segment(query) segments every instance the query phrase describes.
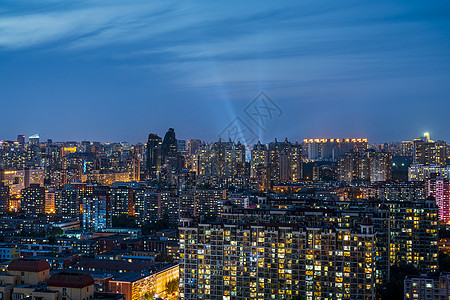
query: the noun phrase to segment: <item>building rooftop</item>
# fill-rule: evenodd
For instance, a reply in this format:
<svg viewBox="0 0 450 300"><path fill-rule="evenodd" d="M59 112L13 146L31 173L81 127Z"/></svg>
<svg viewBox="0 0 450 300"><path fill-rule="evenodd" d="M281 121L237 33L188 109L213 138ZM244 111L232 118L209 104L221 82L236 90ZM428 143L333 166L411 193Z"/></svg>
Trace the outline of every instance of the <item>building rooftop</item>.
<svg viewBox="0 0 450 300"><path fill-rule="evenodd" d="M44 259L36 260L38 259L20 259L16 260L12 260L7 269L9 271L17 271L36 272L40 272L46 270L50 270L50 264Z"/></svg>
<svg viewBox="0 0 450 300"><path fill-rule="evenodd" d="M62 272L53 274L47 282L47 286L52 287L80 288L80 289L94 284L94 279L90 274L73 272L67 272L66 271Z"/></svg>

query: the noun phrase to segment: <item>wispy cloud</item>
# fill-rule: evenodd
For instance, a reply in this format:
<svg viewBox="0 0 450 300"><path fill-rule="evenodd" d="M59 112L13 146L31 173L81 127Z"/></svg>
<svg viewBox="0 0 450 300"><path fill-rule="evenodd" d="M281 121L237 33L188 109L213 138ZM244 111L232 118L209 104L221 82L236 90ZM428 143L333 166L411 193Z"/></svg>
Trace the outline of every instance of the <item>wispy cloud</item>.
<svg viewBox="0 0 450 300"><path fill-rule="evenodd" d="M444 38L450 25L446 18L450 13L437 4L425 7L413 3L407 6L385 3L381 4L350 2L346 5L329 2L320 6L312 2L290 3L281 8L265 3L255 2L253 8L239 2L225 3L194 2L182 3L167 2L154 4L147 2L82 2L65 6L53 1L47 1L44 7L25 5L22 1L0 12L0 49L10 51L45 46L45 50L97 56L117 61L130 68L142 68L163 73L171 73L173 82L182 87L210 87L216 85L234 86L252 82L265 84L298 86L304 83L359 80L372 76L397 77L408 75L418 65L431 65L436 66L436 62L449 64L450 58L442 44L449 46L450 42L442 42L436 47L436 40ZM433 31L429 29L432 18L441 20Z"/></svg>

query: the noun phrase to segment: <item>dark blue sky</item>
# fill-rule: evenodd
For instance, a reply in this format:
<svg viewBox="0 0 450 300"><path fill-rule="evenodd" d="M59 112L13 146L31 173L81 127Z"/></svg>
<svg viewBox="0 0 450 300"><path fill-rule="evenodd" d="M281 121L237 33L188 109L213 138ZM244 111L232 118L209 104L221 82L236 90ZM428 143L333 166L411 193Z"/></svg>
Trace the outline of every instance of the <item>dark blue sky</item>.
<svg viewBox="0 0 450 300"><path fill-rule="evenodd" d="M418 137L425 131L430 131L432 138L450 140L450 101L450 1L264 1L178 2L162 1L31 1L11 0L0 3L0 139L14 139L19 132L28 136L38 132L45 139L143 142L150 131L163 135L169 127L174 127L178 138L200 138L212 142L235 117L241 117L265 143L274 138L291 140L318 137L368 137L370 142L393 141ZM245 118L244 108L261 91L265 91L284 112L262 131Z"/></svg>

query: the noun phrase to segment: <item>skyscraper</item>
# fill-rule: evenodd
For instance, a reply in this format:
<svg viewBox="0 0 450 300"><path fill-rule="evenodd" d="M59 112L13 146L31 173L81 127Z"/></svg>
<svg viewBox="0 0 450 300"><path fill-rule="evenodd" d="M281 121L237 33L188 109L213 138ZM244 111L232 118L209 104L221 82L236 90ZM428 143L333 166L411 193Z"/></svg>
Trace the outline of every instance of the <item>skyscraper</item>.
<svg viewBox="0 0 450 300"><path fill-rule="evenodd" d="M161 149L162 157L162 162L164 165L167 161L168 156L172 153L176 153L178 148L177 142L174 129L173 128L169 128L169 129L166 133L163 140Z"/></svg>
<svg viewBox="0 0 450 300"><path fill-rule="evenodd" d="M39 146L39 136L40 135L36 134L34 135L33 135L29 137L29 141L30 145L35 145Z"/></svg>
<svg viewBox="0 0 450 300"><path fill-rule="evenodd" d="M162 142L160 137L156 134L150 133L148 138L147 147L147 164L146 164L148 176L152 177L156 177L160 169L162 160L161 153Z"/></svg>
<svg viewBox="0 0 450 300"><path fill-rule="evenodd" d="M21 145L23 146L25 143L25 135L18 135L17 138L17 142Z"/></svg>
<svg viewBox="0 0 450 300"><path fill-rule="evenodd" d="M187 143L188 153L189 155L193 155L194 154L199 150L202 143L201 140L195 139L189 139Z"/></svg>

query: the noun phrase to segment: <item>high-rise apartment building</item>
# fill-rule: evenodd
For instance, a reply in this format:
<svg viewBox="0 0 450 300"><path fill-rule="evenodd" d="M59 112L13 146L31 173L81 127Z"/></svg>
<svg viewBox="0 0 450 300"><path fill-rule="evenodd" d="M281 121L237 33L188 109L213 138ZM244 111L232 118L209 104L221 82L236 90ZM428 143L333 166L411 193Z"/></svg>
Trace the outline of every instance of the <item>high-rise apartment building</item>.
<svg viewBox="0 0 450 300"><path fill-rule="evenodd" d="M306 147L308 160L312 161L316 160L333 161L337 160L340 156L347 152L353 151L362 153L368 149L368 143L367 139L363 138L341 139L314 139L305 139L302 144Z"/></svg>
<svg viewBox="0 0 450 300"><path fill-rule="evenodd" d="M113 217L118 217L124 215L130 216L134 216L135 214L134 197L133 188L132 188L125 185L121 186L109 187L107 190L108 195L111 206L111 213Z"/></svg>
<svg viewBox="0 0 450 300"><path fill-rule="evenodd" d="M374 227L370 219L364 219L353 228L330 228L316 227L312 224L300 226L294 224L241 222L241 224L192 224L192 220L185 216L179 229L180 233L180 299L289 299L298 295L308 300L317 299L375 299L375 261L376 255Z"/></svg>
<svg viewBox="0 0 450 300"><path fill-rule="evenodd" d="M37 216L45 213L45 188L37 184L32 184L27 188L23 189L21 195L21 211L30 216Z"/></svg>
<svg viewBox="0 0 450 300"><path fill-rule="evenodd" d="M414 143L411 141L402 141L402 145L401 149L402 153L402 156L408 156L412 157L414 154Z"/></svg>
<svg viewBox="0 0 450 300"><path fill-rule="evenodd" d="M443 141L435 141L431 140L427 132L424 137L420 139L416 139L413 141L414 145L414 162L425 165L435 165L446 166L447 150L447 144Z"/></svg>
<svg viewBox="0 0 450 300"><path fill-rule="evenodd" d="M0 214L3 214L8 212L9 210L9 198L10 196L9 191L9 187L5 185L4 184L4 183L0 181Z"/></svg>
<svg viewBox="0 0 450 300"><path fill-rule="evenodd" d="M112 221L111 206L108 194L105 190L95 190L92 195L84 196L82 200L83 222L83 229L88 230L99 231L103 229L108 228L112 226Z"/></svg>
<svg viewBox="0 0 450 300"><path fill-rule="evenodd" d="M432 174L431 178L427 180L427 192L428 196L433 196L439 209L439 219L446 223L450 223L450 185L449 181L450 180L436 174Z"/></svg>
<svg viewBox="0 0 450 300"><path fill-rule="evenodd" d="M368 150L363 153L353 152L348 152L341 156L339 160L338 175L339 181L344 181L348 182L361 180L362 181L369 181L373 182L386 181L391 179L391 167L392 157L390 152L377 152L373 150Z"/></svg>

